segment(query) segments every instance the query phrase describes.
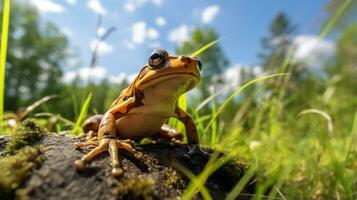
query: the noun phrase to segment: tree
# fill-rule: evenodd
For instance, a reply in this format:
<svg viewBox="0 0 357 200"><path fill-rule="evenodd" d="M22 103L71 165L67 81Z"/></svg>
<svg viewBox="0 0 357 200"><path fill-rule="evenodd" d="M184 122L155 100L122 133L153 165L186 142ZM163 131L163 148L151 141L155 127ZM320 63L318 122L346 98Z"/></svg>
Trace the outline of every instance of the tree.
<svg viewBox="0 0 357 200"><path fill-rule="evenodd" d="M334 67L329 70L331 77L337 75L341 76L339 83L341 85L347 89L351 89L350 93L351 92L357 95L356 87L357 83L356 76L357 78L357 70L356 66L357 60L357 23L354 23L347 28L341 35L337 42L336 55L336 63Z"/></svg>
<svg viewBox="0 0 357 200"><path fill-rule="evenodd" d="M228 67L229 63L221 47L216 44L208 49L203 53L199 57L203 65L201 75L202 75L201 82L199 88L201 93L201 97L205 98L209 96L209 86L223 81L219 77L223 70ZM189 55L201 47L219 38L218 35L214 29L209 27L203 27L194 29L190 40L184 43L176 49L176 54L183 55Z"/></svg>
<svg viewBox="0 0 357 200"><path fill-rule="evenodd" d="M53 23L41 23L37 10L29 5L27 2L12 2L10 21L10 26L8 48L8 55L6 69L5 92L5 110L17 110L20 106L28 104L46 95L56 93L60 91L61 85L59 84L62 73L60 66L65 62L67 55L66 50L68 42L66 38Z"/></svg>
<svg viewBox="0 0 357 200"><path fill-rule="evenodd" d="M285 13L282 12L277 14L277 16L273 20L270 25L269 32L270 30L270 36L266 37L262 39L262 46L266 50L258 55L262 60L262 66L266 71L275 72L279 70L281 65L283 62L292 43L292 38L291 36L295 29L295 25L294 27Z"/></svg>

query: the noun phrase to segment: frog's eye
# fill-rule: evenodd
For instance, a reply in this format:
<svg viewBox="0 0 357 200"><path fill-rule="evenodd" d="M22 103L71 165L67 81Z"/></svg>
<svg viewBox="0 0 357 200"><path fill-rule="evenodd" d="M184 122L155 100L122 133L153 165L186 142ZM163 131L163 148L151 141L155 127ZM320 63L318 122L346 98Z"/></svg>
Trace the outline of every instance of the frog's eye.
<svg viewBox="0 0 357 200"><path fill-rule="evenodd" d="M161 49L155 49L151 54L148 61L150 66L153 68L158 68L163 67L167 59L167 55L166 51L165 51Z"/></svg>

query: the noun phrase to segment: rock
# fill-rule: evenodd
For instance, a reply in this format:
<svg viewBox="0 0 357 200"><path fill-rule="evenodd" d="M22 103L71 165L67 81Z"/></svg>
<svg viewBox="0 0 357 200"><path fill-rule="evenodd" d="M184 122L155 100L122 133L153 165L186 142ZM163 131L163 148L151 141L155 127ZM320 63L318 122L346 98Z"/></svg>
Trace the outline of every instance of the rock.
<svg viewBox="0 0 357 200"><path fill-rule="evenodd" d="M111 167L108 153L103 153L88 164L83 172L77 172L73 166L74 161L82 156L92 148L89 147L82 150L75 150L74 145L77 139L64 135L55 134L51 133L46 135L40 143L44 159L40 166L34 169L30 177L24 181L23 185L15 191L16 198L21 199L132 199L176 199L182 195L190 180L183 175L177 166L183 166L195 174L199 174L203 169L208 160L204 154L197 152L190 157L186 157L189 150L187 144L179 144L168 142L161 142L142 145L136 148L144 154L139 161L132 156L125 152L121 152L120 159L124 174L119 178L114 178L111 174ZM246 165L232 161L222 167L209 177L205 185L213 199L224 199L225 195L230 191L243 175L246 170ZM4 144L8 141L8 137L0 137L0 158L5 155L1 154L4 148ZM254 184L250 184L241 192L245 194L254 194ZM249 199L248 196L240 196L239 199ZM195 198L202 199L199 193Z"/></svg>

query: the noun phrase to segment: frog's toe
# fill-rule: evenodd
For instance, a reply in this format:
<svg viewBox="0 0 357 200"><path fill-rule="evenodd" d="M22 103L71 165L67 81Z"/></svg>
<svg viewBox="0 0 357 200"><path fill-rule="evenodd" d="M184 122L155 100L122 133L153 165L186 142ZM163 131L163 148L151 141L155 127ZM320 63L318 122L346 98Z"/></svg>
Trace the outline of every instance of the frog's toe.
<svg viewBox="0 0 357 200"><path fill-rule="evenodd" d="M121 168L117 167L116 167L112 169L112 172L111 172L114 177L118 177L122 175L123 174L123 170Z"/></svg>
<svg viewBox="0 0 357 200"><path fill-rule="evenodd" d="M83 170L85 166L85 162L82 160L76 160L74 163L76 169L80 171Z"/></svg>
<svg viewBox="0 0 357 200"><path fill-rule="evenodd" d="M76 142L74 143L75 149L79 149L80 148L82 143L80 142Z"/></svg>
<svg viewBox="0 0 357 200"><path fill-rule="evenodd" d="M73 145L75 145L75 149L78 149L85 146L92 146L90 145L95 146L96 146L100 143L96 140L89 140L91 141L81 142L77 142Z"/></svg>
<svg viewBox="0 0 357 200"><path fill-rule="evenodd" d="M136 159L141 159L143 154L141 152L137 151L134 153L134 155Z"/></svg>

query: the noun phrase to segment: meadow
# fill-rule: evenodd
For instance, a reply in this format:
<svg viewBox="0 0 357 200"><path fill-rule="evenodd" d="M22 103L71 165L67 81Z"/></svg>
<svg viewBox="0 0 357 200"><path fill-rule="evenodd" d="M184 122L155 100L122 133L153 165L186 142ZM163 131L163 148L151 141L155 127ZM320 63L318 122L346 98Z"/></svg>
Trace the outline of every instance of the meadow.
<svg viewBox="0 0 357 200"><path fill-rule="evenodd" d="M227 196L226 200L235 199L249 181L254 177L257 185L256 194L251 195L251 199L357 199L357 149L355 145L357 141L357 79L356 58L357 36L356 21L343 28L337 40L337 51L332 60L322 67L321 71L308 70L304 64L295 60L295 47L278 44L265 57L266 66L261 74L255 75L250 68L245 70L241 83L232 85L224 84L214 89L208 89L213 85L220 85L211 80L208 73L199 87L202 96L189 94L180 98L179 105L191 114L197 126L201 145L216 150L202 173L197 175L183 169L182 171L191 181L181 199L191 199L196 193L200 193L204 199L211 199L209 192L204 184L209 175L231 159L241 160L249 166L248 171ZM104 82L100 83L89 82L85 84L73 83L21 102L16 109L0 110L1 134L11 134L17 123L29 117L35 118L50 131L65 131L70 130L70 134L75 135L80 134L83 121L90 115L103 112L117 94L119 88L124 88L128 83L112 84ZM188 55L202 57L203 64L211 62L209 57L217 57L214 53L219 47L220 37L209 37L204 40L189 42L176 52ZM331 14L320 31L319 38L323 39L337 28L336 27L353 8L352 1L343 1ZM1 42L0 107L5 108L5 78L14 74L5 73L5 64L7 48L6 42ZM9 1L4 0L1 41L7 41L9 21ZM184 132L182 124L170 119L169 124ZM218 155L221 150L225 153L223 157ZM204 35L207 28L198 33ZM279 52L279 48L283 48L283 53ZM58 111L58 106L64 110Z"/></svg>

